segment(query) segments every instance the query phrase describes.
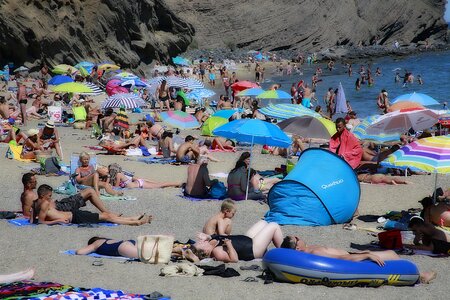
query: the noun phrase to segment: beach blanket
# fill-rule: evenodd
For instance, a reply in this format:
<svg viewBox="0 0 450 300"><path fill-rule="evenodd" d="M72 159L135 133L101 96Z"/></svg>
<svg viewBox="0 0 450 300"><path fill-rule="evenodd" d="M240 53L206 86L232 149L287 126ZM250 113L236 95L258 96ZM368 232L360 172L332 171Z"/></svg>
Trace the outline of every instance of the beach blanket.
<svg viewBox="0 0 450 300"><path fill-rule="evenodd" d="M92 224L76 224L68 223L69 224L62 223L53 224L56 225L68 226L83 227L93 227L91 228L103 226L104 227L112 227L119 226L119 224L117 224L106 222L100 222L102 223ZM12 219L8 220L8 223L12 224L12 225L20 227L32 226L36 226L39 224L33 224L29 222L29 219L23 218L19 218L15 219ZM52 226L54 225L50 225L48 226Z"/></svg>
<svg viewBox="0 0 450 300"><path fill-rule="evenodd" d="M191 201L222 201L223 199L204 198L198 198L187 196L181 194L176 196L178 196L178 197Z"/></svg>
<svg viewBox="0 0 450 300"><path fill-rule="evenodd" d="M130 300L139 299L157 299L159 300L170 299L170 297L166 297L158 293L158 295L154 297L155 292L149 295L126 293L120 290L108 290L100 288L94 288L90 289L65 285L57 283L46 282L21 281L8 284L0 285L0 298L5 299L24 299L35 300L40 299L44 300L57 299L126 299Z"/></svg>
<svg viewBox="0 0 450 300"><path fill-rule="evenodd" d="M138 259L136 259L120 256L111 256L103 255L96 253L85 254L88 256L96 258L116 259L123 260L138 261ZM63 251L60 253L67 255L77 255L75 251L76 250L65 250L67 251Z"/></svg>
<svg viewBox="0 0 450 300"><path fill-rule="evenodd" d="M9 144L9 147L6 153L6 156L7 158L17 160L23 162L32 162L35 160L31 159L22 159L21 156L23 146L21 145L17 145Z"/></svg>
<svg viewBox="0 0 450 300"><path fill-rule="evenodd" d="M172 158L166 158L148 157L141 157L143 158L138 158L135 160L133 161L143 162L147 164L172 164L176 162L176 159ZM133 160L128 158L124 160Z"/></svg>

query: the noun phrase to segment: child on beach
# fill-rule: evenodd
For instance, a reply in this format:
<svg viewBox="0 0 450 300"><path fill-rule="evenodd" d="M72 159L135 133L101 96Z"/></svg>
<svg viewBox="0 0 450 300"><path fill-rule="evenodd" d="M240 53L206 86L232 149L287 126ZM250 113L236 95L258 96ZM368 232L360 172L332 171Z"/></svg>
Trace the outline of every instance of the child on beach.
<svg viewBox="0 0 450 300"><path fill-rule="evenodd" d="M236 208L234 200L223 200L221 207L220 212L208 219L203 228L203 233L210 235L216 234L221 235L230 235L232 229L231 220L234 216L236 212Z"/></svg>

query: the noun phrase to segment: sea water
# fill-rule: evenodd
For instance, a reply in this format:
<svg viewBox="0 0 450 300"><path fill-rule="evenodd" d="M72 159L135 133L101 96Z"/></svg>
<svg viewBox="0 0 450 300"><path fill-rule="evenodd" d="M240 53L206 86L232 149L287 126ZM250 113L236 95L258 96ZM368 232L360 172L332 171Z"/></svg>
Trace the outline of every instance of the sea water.
<svg viewBox="0 0 450 300"><path fill-rule="evenodd" d="M430 109L441 109L444 102L450 102L450 51L441 51L439 52L426 52L404 57L387 57L361 60L352 63L353 75L349 78L346 66L340 63L335 63L335 69L330 72L326 67L326 63L314 64L309 66L305 63L300 67L303 75L298 74L288 75L269 74L270 79L263 82L262 87L268 89L273 82L282 84L281 89L289 93L292 84L303 80L310 85L312 76L318 66L322 68L321 82L316 86L316 95L325 113L326 107L323 99L329 87L336 89L341 82L347 99L351 103L352 109L358 113L359 118L380 113L376 103L378 95L382 89L388 90L390 101L400 95L415 92L425 93L438 101L442 105L431 106ZM366 69L369 63L375 83L370 87L366 84L357 92L355 88L355 82L359 75L360 64ZM414 75L416 81L403 87L403 80L396 84L394 80L397 71L402 77L406 70ZM262 102L263 107L269 103L290 103L290 100L269 100ZM420 86L417 82L417 75L421 75L424 84ZM379 76L374 75L378 66L383 74Z"/></svg>

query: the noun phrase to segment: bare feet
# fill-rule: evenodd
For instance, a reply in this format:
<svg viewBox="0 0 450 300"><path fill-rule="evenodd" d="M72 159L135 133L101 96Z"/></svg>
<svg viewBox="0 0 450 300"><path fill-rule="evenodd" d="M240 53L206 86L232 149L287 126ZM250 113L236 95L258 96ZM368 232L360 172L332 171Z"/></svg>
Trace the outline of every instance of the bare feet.
<svg viewBox="0 0 450 300"><path fill-rule="evenodd" d="M420 273L420 277L419 279L420 283L427 284L429 284L432 280L436 278L437 274L435 271L428 271L430 272L426 272Z"/></svg>

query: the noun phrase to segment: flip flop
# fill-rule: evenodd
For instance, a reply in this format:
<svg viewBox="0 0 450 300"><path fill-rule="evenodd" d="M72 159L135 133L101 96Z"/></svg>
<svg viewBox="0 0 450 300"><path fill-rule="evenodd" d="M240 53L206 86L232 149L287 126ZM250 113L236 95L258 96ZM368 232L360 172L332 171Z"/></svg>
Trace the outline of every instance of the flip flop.
<svg viewBox="0 0 450 300"><path fill-rule="evenodd" d="M262 271L262 268L260 266L256 265L251 265L249 266L241 266L240 269L243 270L261 271Z"/></svg>
<svg viewBox="0 0 450 300"><path fill-rule="evenodd" d="M241 281L248 282L258 282L258 280L254 277L248 277L243 280Z"/></svg>

